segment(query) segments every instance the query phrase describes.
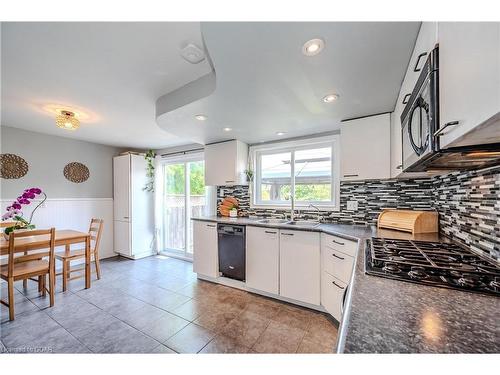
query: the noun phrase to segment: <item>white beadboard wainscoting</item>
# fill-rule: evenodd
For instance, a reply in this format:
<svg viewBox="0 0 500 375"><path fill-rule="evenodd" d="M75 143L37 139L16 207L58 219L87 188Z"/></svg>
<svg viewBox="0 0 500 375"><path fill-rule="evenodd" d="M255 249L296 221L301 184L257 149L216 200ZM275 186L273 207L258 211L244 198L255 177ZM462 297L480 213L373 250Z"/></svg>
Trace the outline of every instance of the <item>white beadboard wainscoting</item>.
<svg viewBox="0 0 500 375"><path fill-rule="evenodd" d="M54 227L59 230L64 229L69 229L87 232L89 228L90 220L94 217L104 219L104 224L100 247L100 258L104 258L115 256L113 244L113 198L50 198L36 211L33 222L38 229ZM41 200L38 199L33 201L29 206L23 206L24 217L28 220L31 212ZM0 199L2 213L16 198L10 199ZM78 244L73 246L80 247L83 245Z"/></svg>

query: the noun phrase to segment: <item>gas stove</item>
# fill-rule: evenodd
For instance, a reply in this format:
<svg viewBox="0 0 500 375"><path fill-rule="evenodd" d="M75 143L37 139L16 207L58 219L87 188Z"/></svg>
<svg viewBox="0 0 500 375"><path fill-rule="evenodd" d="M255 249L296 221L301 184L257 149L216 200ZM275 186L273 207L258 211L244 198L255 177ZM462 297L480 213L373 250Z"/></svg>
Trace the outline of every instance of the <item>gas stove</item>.
<svg viewBox="0 0 500 375"><path fill-rule="evenodd" d="M407 240L396 240L373 237L367 241L365 257L365 273L374 275L399 280L440 287L456 289L500 296L500 267L492 261L483 258L462 247L452 243L431 242Z"/></svg>

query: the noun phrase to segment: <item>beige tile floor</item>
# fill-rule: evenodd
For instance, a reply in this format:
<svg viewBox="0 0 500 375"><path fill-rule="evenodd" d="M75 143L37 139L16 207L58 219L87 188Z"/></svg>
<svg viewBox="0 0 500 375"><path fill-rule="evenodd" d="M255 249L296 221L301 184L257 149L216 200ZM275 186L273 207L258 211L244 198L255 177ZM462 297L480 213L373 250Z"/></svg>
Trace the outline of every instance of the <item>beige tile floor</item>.
<svg viewBox="0 0 500 375"><path fill-rule="evenodd" d="M0 330L0 348L5 347L7 351L14 351L20 348L42 348L48 352L143 353L334 353L337 337L337 327L333 320L325 314L236 289L200 280L193 273L191 263L160 256L133 261L122 258L114 258L103 262L103 278L93 282L91 289L83 290L83 281L72 281L69 291L62 293L59 281L55 307L48 307L47 299L38 295L35 283L30 284L29 290L23 290L20 282L16 287L16 320L9 323L6 309L2 306ZM2 284L2 299L7 295Z"/></svg>

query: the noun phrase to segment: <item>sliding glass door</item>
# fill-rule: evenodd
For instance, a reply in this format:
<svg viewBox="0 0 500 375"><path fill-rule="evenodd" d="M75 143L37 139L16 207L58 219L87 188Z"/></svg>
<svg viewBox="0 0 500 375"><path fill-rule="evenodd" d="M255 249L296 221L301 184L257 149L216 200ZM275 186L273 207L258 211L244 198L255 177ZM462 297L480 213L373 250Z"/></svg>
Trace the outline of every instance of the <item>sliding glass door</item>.
<svg viewBox="0 0 500 375"><path fill-rule="evenodd" d="M161 233L162 252L168 253L182 257L191 258L193 252L192 217L202 215L207 213L210 197L210 189L204 186L204 163L202 154L195 156L192 155L165 161L162 166L163 184L161 211L163 215Z"/></svg>

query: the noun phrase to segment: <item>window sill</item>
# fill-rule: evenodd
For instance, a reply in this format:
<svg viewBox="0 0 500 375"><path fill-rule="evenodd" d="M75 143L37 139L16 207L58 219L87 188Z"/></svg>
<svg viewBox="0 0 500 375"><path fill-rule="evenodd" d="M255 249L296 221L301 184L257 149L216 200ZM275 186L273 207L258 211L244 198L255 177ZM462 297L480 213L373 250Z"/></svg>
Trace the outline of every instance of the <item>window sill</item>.
<svg viewBox="0 0 500 375"><path fill-rule="evenodd" d="M268 209L273 210L290 211L291 207L289 206L273 205L258 205L250 203L250 209ZM341 207L332 205L326 206L321 206L317 205L317 208L318 206L320 212L324 212L331 211L339 212ZM309 211L317 211L316 209L307 205L296 205L294 210Z"/></svg>

